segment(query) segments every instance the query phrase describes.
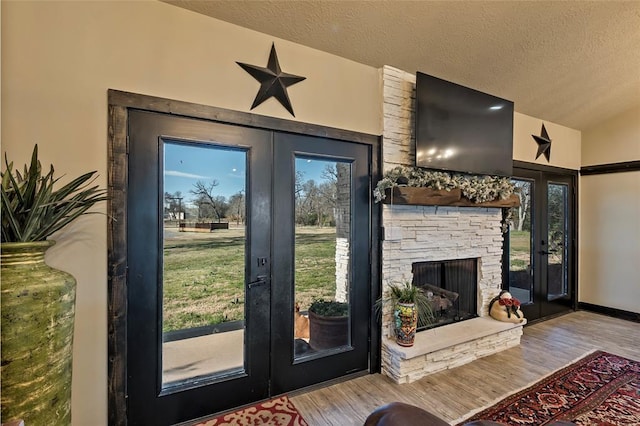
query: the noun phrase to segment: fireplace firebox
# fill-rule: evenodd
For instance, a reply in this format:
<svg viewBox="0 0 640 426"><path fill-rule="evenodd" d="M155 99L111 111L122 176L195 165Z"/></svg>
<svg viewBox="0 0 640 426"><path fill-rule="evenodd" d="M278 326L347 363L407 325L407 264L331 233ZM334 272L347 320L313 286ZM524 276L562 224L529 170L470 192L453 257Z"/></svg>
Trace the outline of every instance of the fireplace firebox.
<svg viewBox="0 0 640 426"><path fill-rule="evenodd" d="M429 297L433 315L435 320L429 325L419 325L418 331L441 326L477 317L477 286L478 280L477 273L477 258L464 259L418 262L412 263L413 285L422 288Z"/></svg>

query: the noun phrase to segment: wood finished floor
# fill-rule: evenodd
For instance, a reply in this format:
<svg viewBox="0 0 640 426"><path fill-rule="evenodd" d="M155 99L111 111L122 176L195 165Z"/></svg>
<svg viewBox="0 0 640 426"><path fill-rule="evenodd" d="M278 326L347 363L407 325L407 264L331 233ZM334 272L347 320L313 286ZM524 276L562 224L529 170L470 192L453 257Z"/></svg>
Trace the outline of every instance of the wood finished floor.
<svg viewBox="0 0 640 426"><path fill-rule="evenodd" d="M431 375L413 383L397 385L381 374L368 375L304 393L291 395L291 399L307 421L310 426L335 426L362 425L368 414L378 406L394 401L401 401L421 407L450 422L534 382L589 352L598 349L640 361L640 324L584 311L579 311L526 327L520 346L475 361L463 366Z"/></svg>

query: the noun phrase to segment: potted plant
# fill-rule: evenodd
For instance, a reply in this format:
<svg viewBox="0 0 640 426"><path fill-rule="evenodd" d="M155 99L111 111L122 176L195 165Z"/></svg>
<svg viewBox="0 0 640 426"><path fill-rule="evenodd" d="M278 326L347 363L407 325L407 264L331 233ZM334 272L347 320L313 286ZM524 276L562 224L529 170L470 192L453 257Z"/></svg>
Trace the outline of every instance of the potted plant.
<svg viewBox="0 0 640 426"><path fill-rule="evenodd" d="M349 343L349 304L330 300L317 299L313 301L308 310L309 314L309 345L315 350L323 350L348 345Z"/></svg>
<svg viewBox="0 0 640 426"><path fill-rule="evenodd" d="M418 325L427 325L433 322L434 319L430 301L428 295L420 288L413 285L409 282L405 282L401 284L392 284L390 285L384 298L379 299L376 305L379 310L385 303L391 305L393 309L394 329L397 344L401 346L410 347L414 344L416 330Z"/></svg>
<svg viewBox="0 0 640 426"><path fill-rule="evenodd" d="M106 200L106 191L94 185L96 171L84 174L58 189L54 189L60 178L54 178L54 166L43 176L35 145L29 166L25 165L21 174L5 156L5 170L1 172L1 253L0 257L1 279L1 358L1 415L3 422L22 418L26 424L70 425L72 346L74 322L76 280L70 274L50 267L44 261L45 251L55 244L48 237L85 213L97 203Z"/></svg>

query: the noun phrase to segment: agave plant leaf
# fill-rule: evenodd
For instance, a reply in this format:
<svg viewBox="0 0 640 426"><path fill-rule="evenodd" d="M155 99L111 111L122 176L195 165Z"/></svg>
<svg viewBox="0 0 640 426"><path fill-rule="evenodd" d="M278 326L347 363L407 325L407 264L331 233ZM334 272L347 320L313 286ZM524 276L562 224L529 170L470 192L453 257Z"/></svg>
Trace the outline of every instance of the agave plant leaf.
<svg viewBox="0 0 640 426"><path fill-rule="evenodd" d="M23 181L20 175L16 170L16 175L15 179L12 173L12 169L13 161L9 164L7 161L7 169L3 175L3 184L2 188L8 192L6 193L13 193L17 198L18 204L23 205L25 204L22 193L21 189L23 185ZM5 188L4 182L5 176L8 180L8 184ZM5 154L5 162L7 160Z"/></svg>
<svg viewBox="0 0 640 426"><path fill-rule="evenodd" d="M41 183L41 165L37 158L37 144L33 151L31 163L27 176L25 172L25 184L23 195L24 200L23 202L25 206L32 206L36 197L37 186ZM53 166L50 172L45 178L46 179L53 174Z"/></svg>
<svg viewBox="0 0 640 426"><path fill-rule="evenodd" d="M97 178L93 176L97 173L94 171L83 174L56 191L56 199L64 199L70 194L77 190L81 191L87 188L82 187L86 182L86 187ZM55 179L54 183L58 181L60 179Z"/></svg>
<svg viewBox="0 0 640 426"><path fill-rule="evenodd" d="M12 170L13 166L13 162L9 163L7 158L5 154L6 169L8 173L2 173L2 188L7 190L11 187L9 185L11 177L12 177L10 171Z"/></svg>
<svg viewBox="0 0 640 426"><path fill-rule="evenodd" d="M4 190L1 193L2 205L3 209L2 220L2 241L10 241L12 235L15 235L18 242L22 240L19 223L13 211L10 200Z"/></svg>
<svg viewBox="0 0 640 426"><path fill-rule="evenodd" d="M102 191L96 191L95 195L86 198L84 193L75 199L68 200L63 203L59 203L56 205L51 205L48 207L52 207L51 219L48 226L44 227L36 234L36 238L41 238L46 235L50 235L67 225L81 215L88 214L87 210L89 210L96 202L104 201L108 198L102 195Z"/></svg>
<svg viewBox="0 0 640 426"><path fill-rule="evenodd" d="M28 235L36 233L44 217L46 217L46 212L42 212L42 208L48 199L50 199L53 191L52 185L47 178L41 180L40 188L36 191L36 195L31 204L32 206L27 215L24 222L24 233Z"/></svg>
<svg viewBox="0 0 640 426"><path fill-rule="evenodd" d="M96 171L86 173L74 179L57 190L53 188L61 179L53 177L55 170L52 164L46 176L42 176L42 167L37 158L38 149L35 145L29 166L25 165L23 175L13 168L13 162L9 162L5 154L6 171L2 174L2 242L19 241L23 242L44 240L51 235L82 215L90 213L88 210L97 203L108 199L106 191L92 184L96 178Z"/></svg>

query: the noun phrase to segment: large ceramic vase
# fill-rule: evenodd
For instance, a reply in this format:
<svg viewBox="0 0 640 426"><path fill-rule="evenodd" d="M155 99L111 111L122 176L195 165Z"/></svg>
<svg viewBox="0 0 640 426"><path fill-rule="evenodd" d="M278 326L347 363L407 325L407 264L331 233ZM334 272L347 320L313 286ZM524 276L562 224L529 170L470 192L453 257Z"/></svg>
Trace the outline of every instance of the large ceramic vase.
<svg viewBox="0 0 640 426"><path fill-rule="evenodd" d="M401 346L408 347L413 346L417 327L417 310L414 303L398 303L394 312L396 343Z"/></svg>
<svg viewBox="0 0 640 426"><path fill-rule="evenodd" d="M70 274L50 267L44 261L45 251L53 245L53 240L29 243L2 243L1 248L1 395L1 415L3 423L22 418L26 425L71 425L71 415L72 346L74 323L76 281Z"/></svg>

